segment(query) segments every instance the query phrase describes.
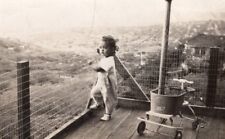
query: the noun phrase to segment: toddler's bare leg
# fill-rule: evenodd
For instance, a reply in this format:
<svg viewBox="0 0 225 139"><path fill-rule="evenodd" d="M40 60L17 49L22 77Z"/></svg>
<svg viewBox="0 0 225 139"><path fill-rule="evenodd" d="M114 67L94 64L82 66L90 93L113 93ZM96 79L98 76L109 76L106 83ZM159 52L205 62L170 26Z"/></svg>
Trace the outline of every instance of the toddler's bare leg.
<svg viewBox="0 0 225 139"><path fill-rule="evenodd" d="M97 95L101 93L99 87L98 86L94 86L91 91L90 96L90 97L94 102L95 103L91 106L96 107L100 104L99 103L96 98Z"/></svg>
<svg viewBox="0 0 225 139"><path fill-rule="evenodd" d="M107 89L103 87L101 90L102 95L105 106L105 113L111 115L114 108L114 104L113 106L114 103L111 96L110 95L109 97L110 93L106 91L110 91L108 90Z"/></svg>

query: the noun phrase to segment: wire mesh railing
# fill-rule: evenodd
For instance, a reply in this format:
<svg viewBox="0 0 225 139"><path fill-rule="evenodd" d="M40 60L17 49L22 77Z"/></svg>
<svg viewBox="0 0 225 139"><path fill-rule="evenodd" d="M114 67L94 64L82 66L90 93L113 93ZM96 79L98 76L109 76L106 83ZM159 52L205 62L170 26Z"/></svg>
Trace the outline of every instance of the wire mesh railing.
<svg viewBox="0 0 225 139"><path fill-rule="evenodd" d="M207 95L207 91L209 87L212 83L209 78L209 75L215 74L213 78L217 78L216 90L211 93L215 93L215 102L214 106L223 107L225 106L224 102L225 88L223 87L224 81L224 55L224 51L218 50L218 56L216 60L218 61L218 68L212 66L212 70L214 73L209 73L210 63L210 52L211 48L205 48L206 53L204 53L201 55L197 56L192 52L186 52L185 48L179 47L181 48L170 48L167 55L166 60L166 88L174 87L174 86L178 87L181 85L172 80L175 78L181 78L195 82L191 85L187 85L187 87L191 87L195 89L186 95L186 99L190 104L194 105L198 105L205 106L207 101ZM120 55L120 59L129 70L131 74L147 95L148 97L150 94L150 90L154 89L158 87L159 72L160 58L160 52L148 52L139 50L139 52L135 52L125 53ZM119 83L120 83L119 87L122 93L120 96L131 98L135 98L137 99L140 93L135 94L129 86L129 81L127 82L123 79L119 77ZM216 73L214 71L219 71ZM193 49L195 48L188 48ZM188 51L194 51L190 50Z"/></svg>
<svg viewBox="0 0 225 139"><path fill-rule="evenodd" d="M32 65L29 66L30 72L17 77L18 78L23 78L29 76L29 80L21 82L16 81L16 73L20 72L23 68L4 73L0 75L1 80L0 85L4 84L8 82L9 84L0 89L1 94L0 95L0 138L18 138L20 128L28 125L26 124L20 125L19 123L24 120L29 119L30 128L25 131L30 130L30 138L43 138L45 137L84 110L91 87L95 77L94 72L93 73L89 71L89 67L85 66L83 67L83 71L76 75L76 76L64 78L63 73L59 73L54 70L51 72L42 67L36 67ZM159 70L160 60L160 51L148 51L139 49L139 51L123 53L118 54L120 65L117 65L118 77L119 95L120 97L131 98L141 100L146 100L146 98L150 98L150 91L158 87ZM182 48L170 48L167 57L166 72L167 70L166 81L166 88L180 85L174 82L172 78L183 78L195 82L190 87L194 88L195 90L187 95L185 99L194 105L206 105L209 85L210 54L210 47L205 51L209 51L197 56L191 52L193 50L186 50ZM225 107L225 91L224 87L225 79L224 51L219 50L217 54L217 60L218 64L216 70L218 71L215 76L213 73L213 78L216 78L217 84L215 93L214 106ZM21 119L18 119L18 109L23 108L23 105L29 105L30 105L29 114ZM17 103L27 97L29 97L29 101L25 102L21 106ZM20 98L16 95L25 91L29 91L29 93ZM24 88L18 91L18 86L19 86ZM28 87L23 86L29 83ZM208 101L212 101L209 98Z"/></svg>
<svg viewBox="0 0 225 139"><path fill-rule="evenodd" d="M47 72L42 67L40 72L40 68L33 66L23 68L19 68L12 72L8 72L0 75L0 77L5 77L10 76L9 80L4 80L1 78L2 83L9 81L11 85L1 89L2 94L0 96L0 112L1 110L0 116L1 120L0 123L0 138L6 139L7 138L17 138L21 137L20 129L29 125L30 125L30 128L23 128L27 130L22 132L30 132L30 138L44 138L52 132L73 118L84 110L89 93L92 79L92 78L96 76L89 76L91 72L87 74L82 74L75 76L71 77L63 78L63 73L60 73L61 76L56 72L52 74L58 80L63 80L59 83L50 81L46 82L49 78L44 76L41 77L37 75L41 72ZM15 74L29 67L31 71L22 75L17 75L17 78L12 78L10 74ZM30 111L30 113L18 119L19 109L23 109L23 113ZM29 91L29 94L26 94L21 97L18 97L18 94L26 92ZM20 82L18 78L20 79L28 77L31 79ZM80 81L81 76L88 76L86 80ZM18 102L25 100L23 99L29 97L29 101L25 101L22 104ZM24 109L22 108L27 105L30 105L30 109ZM20 123L29 119L30 121L21 125ZM22 89L18 90L18 87L22 87ZM85 83L88 87L83 86ZM12 81L15 82L12 86Z"/></svg>
<svg viewBox="0 0 225 139"><path fill-rule="evenodd" d="M12 70L1 74L0 77L0 117L1 118L0 123L0 138L13 138L14 135L17 135L17 130L15 130L17 125L13 126L9 126L10 124L15 122L18 121L17 116L17 87L16 76L17 70ZM7 135L5 134L9 132L12 132L13 136ZM2 136L5 135L5 137ZM7 127L9 128L4 128Z"/></svg>

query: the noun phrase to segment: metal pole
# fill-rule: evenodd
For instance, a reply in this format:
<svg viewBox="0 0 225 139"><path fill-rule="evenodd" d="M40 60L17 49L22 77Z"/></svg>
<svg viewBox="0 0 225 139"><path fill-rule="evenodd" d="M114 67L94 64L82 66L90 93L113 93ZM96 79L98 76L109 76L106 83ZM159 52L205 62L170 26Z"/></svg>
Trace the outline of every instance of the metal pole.
<svg viewBox="0 0 225 139"><path fill-rule="evenodd" d="M164 94L165 83L166 67L165 68L166 64L166 58L168 46L169 31L170 21L171 4L172 0L166 0L166 18L163 30L163 37L161 49L161 57L160 64L159 81L159 87L158 94Z"/></svg>
<svg viewBox="0 0 225 139"><path fill-rule="evenodd" d="M22 61L17 63L17 81L18 99L18 125L19 139L29 139L30 137L30 95L29 84L30 86L29 79L29 62L27 61Z"/></svg>

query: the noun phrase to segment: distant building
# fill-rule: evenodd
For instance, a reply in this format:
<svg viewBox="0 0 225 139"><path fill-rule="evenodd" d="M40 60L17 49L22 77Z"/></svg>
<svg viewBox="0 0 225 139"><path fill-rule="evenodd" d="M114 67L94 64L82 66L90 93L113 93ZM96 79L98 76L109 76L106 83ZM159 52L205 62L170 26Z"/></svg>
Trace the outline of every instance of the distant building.
<svg viewBox="0 0 225 139"><path fill-rule="evenodd" d="M188 50L192 56L199 57L207 56L209 55L209 51L211 47L218 47L220 48L220 52L225 52L225 36L205 35L207 34L199 34L193 37L182 41L185 46L185 50L187 51Z"/></svg>
<svg viewBox="0 0 225 139"><path fill-rule="evenodd" d="M192 68L192 69L201 71L201 69L203 69L207 68L208 64L208 61L210 57L210 48L214 47L218 47L219 49L219 69L225 72L224 68L225 62L225 36L221 35L214 35L202 34L198 34L198 35L188 38L185 39L180 41L181 43L178 45L180 49L182 49L186 56L186 62L187 60L190 66L191 66L190 69Z"/></svg>

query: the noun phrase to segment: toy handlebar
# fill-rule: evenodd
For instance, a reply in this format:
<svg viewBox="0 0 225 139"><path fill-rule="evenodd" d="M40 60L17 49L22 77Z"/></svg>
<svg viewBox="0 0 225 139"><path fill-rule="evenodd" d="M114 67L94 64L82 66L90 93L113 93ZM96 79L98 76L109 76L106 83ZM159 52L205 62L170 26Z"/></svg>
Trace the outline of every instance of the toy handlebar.
<svg viewBox="0 0 225 139"><path fill-rule="evenodd" d="M192 84L195 83L193 81L189 81L185 79L177 79L175 78L172 80L177 81L181 83L185 83Z"/></svg>
<svg viewBox="0 0 225 139"><path fill-rule="evenodd" d="M194 82L193 81L189 81L185 79L178 79L174 78L173 80L181 83L181 88L183 91L184 87L184 83L193 84Z"/></svg>

